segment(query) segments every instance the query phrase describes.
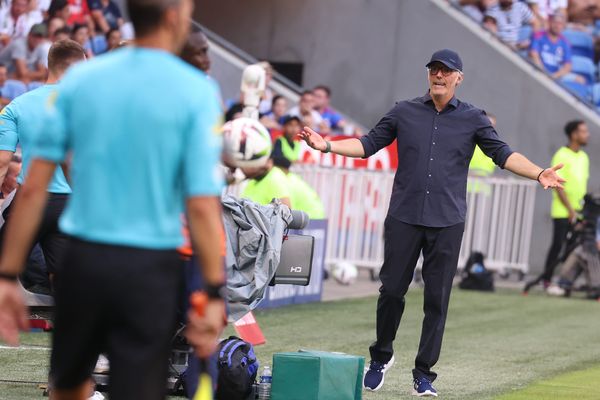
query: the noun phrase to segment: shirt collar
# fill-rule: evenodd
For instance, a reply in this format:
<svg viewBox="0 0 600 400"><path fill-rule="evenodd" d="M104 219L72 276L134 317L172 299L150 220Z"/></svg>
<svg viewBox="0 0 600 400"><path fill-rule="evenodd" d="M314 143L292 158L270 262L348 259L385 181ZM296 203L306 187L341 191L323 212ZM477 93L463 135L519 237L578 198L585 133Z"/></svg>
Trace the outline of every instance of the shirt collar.
<svg viewBox="0 0 600 400"><path fill-rule="evenodd" d="M421 99L424 104L429 103L431 103L433 106L433 101L429 93L429 92L425 94ZM456 96L453 96L449 102L448 104L456 109L458 106L458 98L457 100Z"/></svg>

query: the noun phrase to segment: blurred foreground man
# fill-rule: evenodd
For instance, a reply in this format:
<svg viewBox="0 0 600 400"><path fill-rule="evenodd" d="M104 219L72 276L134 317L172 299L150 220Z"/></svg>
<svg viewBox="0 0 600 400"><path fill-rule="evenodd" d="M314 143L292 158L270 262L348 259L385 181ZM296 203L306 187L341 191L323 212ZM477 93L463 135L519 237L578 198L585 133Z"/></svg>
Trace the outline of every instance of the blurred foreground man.
<svg viewBox="0 0 600 400"><path fill-rule="evenodd" d="M49 95L56 90L58 82L72 64L85 60L85 50L76 42L69 39L55 42L50 49L48 59L49 75L45 85L18 97L0 112L0 184L2 184L10 163L19 144L22 151L22 168L17 180L18 184L23 184L25 176L31 162L36 138L42 127L42 122L39 116L44 113ZM62 255L69 239L59 230L58 221L64 209L71 190L62 167L57 167L47 188L48 198L42 221L36 233L33 245L39 243L43 251L44 258L51 281L58 268ZM12 243L12 238L5 238L5 225L0 230L0 242ZM13 205L9 204L3 212L3 219L9 220Z"/></svg>
<svg viewBox="0 0 600 400"><path fill-rule="evenodd" d="M419 255L423 252L424 308L424 317L419 348L413 371L413 394L419 396L438 396L432 384L438 375L431 370L439 358L453 278L456 271L466 212L466 193L468 166L476 145L500 167L527 178L537 180L544 188L561 187L562 179L555 173L562 165L547 169L538 167L521 154L514 152L499 137L484 111L457 99L454 92L464 79L462 61L456 52L446 49L435 52L426 66L428 71L429 92L423 96L397 103L365 137L331 142L325 140L307 126L300 135L312 148L351 157L368 157L397 140L399 161L387 217L385 223L385 255L380 277L382 283L377 308L377 339L370 348L371 360L369 368L364 377L364 389L376 391L383 386L385 373L394 363L393 343L404 310L405 298Z"/></svg>
<svg viewBox="0 0 600 400"><path fill-rule="evenodd" d="M0 262L0 336L10 344L18 344L18 329L26 329L26 311L16 278L22 267L41 217L46 198L46 188L57 165L72 151L72 180L74 189L60 222L60 229L70 237L60 274L56 281L56 309L51 366L54 399L86 399L86 384L100 352L107 353L111 368L109 396L111 400L164 399L171 339L175 325L181 278L181 263L175 249L182 243L180 216L186 206L192 240L202 266L206 292L210 298L203 319L189 312L188 338L201 358L213 353L224 322L224 304L221 295L225 280L220 253L221 212L219 197L223 183L217 171L220 152L218 96L206 77L176 57L187 37L193 6L192 0L130 0L127 5L137 36L134 46L118 50L69 71L59 86L57 95L51 95L47 120L39 136L28 175L16 201L12 216L19 224L9 223L7 234L11 239L11 248L5 247Z"/></svg>

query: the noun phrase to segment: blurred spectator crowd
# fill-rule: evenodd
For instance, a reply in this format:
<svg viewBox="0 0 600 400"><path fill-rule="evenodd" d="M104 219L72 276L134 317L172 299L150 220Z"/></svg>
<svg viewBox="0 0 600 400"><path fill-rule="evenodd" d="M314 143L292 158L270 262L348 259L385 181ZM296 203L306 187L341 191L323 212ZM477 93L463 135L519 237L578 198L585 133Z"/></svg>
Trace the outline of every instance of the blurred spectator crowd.
<svg viewBox="0 0 600 400"><path fill-rule="evenodd" d="M273 67L266 61L259 64L265 68L267 89L264 94L259 106L260 122L273 133L277 134L283 132L283 121L290 116L297 117L302 126L307 126L322 134L355 135L362 135L360 129L344 119L341 114L334 110L330 104L332 93L331 89L325 85L319 85L310 90L306 90L301 93L298 104L290 105L287 98L273 92L269 87L273 74ZM241 94L240 98L227 103L226 121L241 117L243 108L243 99Z"/></svg>
<svg viewBox="0 0 600 400"><path fill-rule="evenodd" d="M113 0L0 0L0 107L4 106L20 94L38 87L45 81L47 73L47 57L51 44L57 40L70 38L83 45L87 52L88 58L117 48L123 39L129 39L134 35L130 25L124 21L120 8Z"/></svg>
<svg viewBox="0 0 600 400"><path fill-rule="evenodd" d="M600 86L598 74L598 63L600 59L600 0L450 0L484 28L496 36L505 43L533 63L561 85L585 102L590 103L600 112Z"/></svg>

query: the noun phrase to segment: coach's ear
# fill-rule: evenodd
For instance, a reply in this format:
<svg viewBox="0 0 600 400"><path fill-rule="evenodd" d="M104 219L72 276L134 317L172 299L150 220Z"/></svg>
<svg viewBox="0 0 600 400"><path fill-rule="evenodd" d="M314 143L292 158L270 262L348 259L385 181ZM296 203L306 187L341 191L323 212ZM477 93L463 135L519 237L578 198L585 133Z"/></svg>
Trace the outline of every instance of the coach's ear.
<svg viewBox="0 0 600 400"><path fill-rule="evenodd" d="M462 83L463 79L464 79L463 74L459 74L456 82L456 87L457 87Z"/></svg>

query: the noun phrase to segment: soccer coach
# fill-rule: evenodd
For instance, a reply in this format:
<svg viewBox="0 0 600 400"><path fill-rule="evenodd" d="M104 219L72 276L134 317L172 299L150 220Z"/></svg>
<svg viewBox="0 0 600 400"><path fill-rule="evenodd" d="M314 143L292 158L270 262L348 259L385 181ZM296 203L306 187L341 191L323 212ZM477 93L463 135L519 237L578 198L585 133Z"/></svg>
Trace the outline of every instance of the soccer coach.
<svg viewBox="0 0 600 400"><path fill-rule="evenodd" d="M432 384L437 375L431 369L439 358L452 283L456 271L466 212L466 190L468 166L476 144L499 166L521 176L538 181L544 189L558 187L564 182L556 173L562 164L546 169L539 167L520 154L512 151L499 137L483 110L461 101L455 97L456 88L463 82L462 61L456 52L446 49L435 52L426 66L428 70L429 92L423 96L399 102L364 137L329 142L306 126L300 135L313 149L352 157L369 157L396 140L399 160L395 176L388 214L385 221L385 240L384 261L380 272L381 286L377 307L376 340L370 347L371 362L364 378L364 387L368 390L379 390L384 382L384 375L394 362L393 343L405 306L404 297L410 284L419 254L423 252L424 317L419 348L413 371L414 396L438 396Z"/></svg>

